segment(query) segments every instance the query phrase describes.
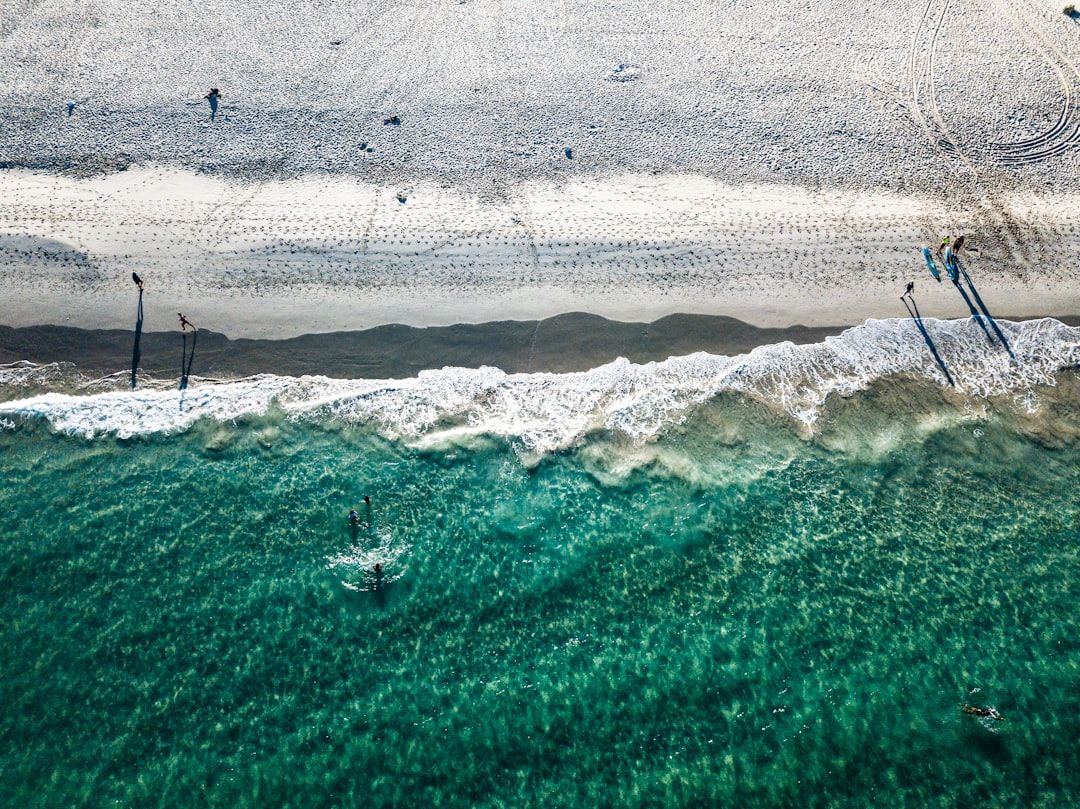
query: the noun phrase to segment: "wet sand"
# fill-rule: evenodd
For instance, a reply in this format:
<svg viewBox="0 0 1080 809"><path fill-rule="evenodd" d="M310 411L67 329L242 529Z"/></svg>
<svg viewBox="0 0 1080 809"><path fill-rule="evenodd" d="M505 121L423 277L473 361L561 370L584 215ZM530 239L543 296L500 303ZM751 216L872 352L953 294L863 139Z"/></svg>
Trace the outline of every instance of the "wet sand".
<svg viewBox="0 0 1080 809"><path fill-rule="evenodd" d="M421 328L388 324L367 330L306 335L282 340L230 339L221 333L199 330L191 370L193 376L223 378L268 373L297 376L307 374L343 378L404 378L432 368L493 366L509 372L567 372L587 370L622 356L638 364L701 351L729 355L747 352L760 345L788 340L798 343L813 343L844 330L840 327L758 328L727 317L676 314L650 324L618 322L587 314L573 313L536 321L508 321ZM131 369L135 330L86 330L62 326L0 327L0 363L28 360L37 363L71 362L86 373L105 374ZM156 377L180 376L183 349L192 350L193 337L188 331L186 344L181 332L143 332L140 341L140 372Z"/></svg>
<svg viewBox="0 0 1080 809"><path fill-rule="evenodd" d="M722 356L746 353L758 346L786 341L801 344L815 343L842 332L846 326L820 327L759 328L725 316L673 315L648 324L619 322L584 313L571 313L537 321L508 321L421 328L395 324L359 331L313 334L280 340L232 339L222 334L200 329L197 338L179 331L142 333L139 342L139 374L158 378L179 377L185 350L191 363L190 372L195 377L234 378L265 372L293 376L319 375L337 378L407 378L429 368L494 366L510 373L583 371L623 357L640 364L701 351ZM131 371L136 330L87 330L62 326L0 327L0 362L73 363L85 374L100 375ZM1080 315L1057 318L1070 325L1080 325Z"/></svg>

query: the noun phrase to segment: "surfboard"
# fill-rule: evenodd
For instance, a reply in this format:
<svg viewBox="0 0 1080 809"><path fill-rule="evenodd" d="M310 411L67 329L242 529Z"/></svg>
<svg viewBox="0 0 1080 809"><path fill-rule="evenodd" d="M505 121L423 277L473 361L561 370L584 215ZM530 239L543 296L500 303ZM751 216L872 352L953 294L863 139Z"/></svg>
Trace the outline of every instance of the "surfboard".
<svg viewBox="0 0 1080 809"><path fill-rule="evenodd" d="M959 276L958 269L953 251L951 247L947 247L945 254L945 266L951 281L957 281Z"/></svg>
<svg viewBox="0 0 1080 809"><path fill-rule="evenodd" d="M929 269L935 279L940 283L941 280L939 271L933 258L930 248L925 246L921 249Z"/></svg>

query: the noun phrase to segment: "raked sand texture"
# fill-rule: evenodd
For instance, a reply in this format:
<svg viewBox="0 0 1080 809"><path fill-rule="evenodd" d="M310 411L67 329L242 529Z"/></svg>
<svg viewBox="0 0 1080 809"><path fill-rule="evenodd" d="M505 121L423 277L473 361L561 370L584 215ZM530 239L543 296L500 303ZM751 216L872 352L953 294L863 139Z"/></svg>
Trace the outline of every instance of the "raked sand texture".
<svg viewBox="0 0 1080 809"><path fill-rule="evenodd" d="M130 326L131 270L147 279L147 328L158 328L179 309L206 327L236 336L280 336L402 322L417 325L547 316L575 309L640 322L678 311L730 315L760 325L831 324L904 314L898 299L907 280L916 279L922 314L948 318L968 313L950 285L933 286L917 248L948 233L968 235L968 269L990 309L1018 315L1080 313L1077 255L1080 28L1054 2L942 0L879 3L575 3L473 2L270 4L211 2L167 4L16 2L0 18L0 241L2 322L15 326L49 322L91 327ZM223 92L214 120L205 93L212 85Z"/></svg>

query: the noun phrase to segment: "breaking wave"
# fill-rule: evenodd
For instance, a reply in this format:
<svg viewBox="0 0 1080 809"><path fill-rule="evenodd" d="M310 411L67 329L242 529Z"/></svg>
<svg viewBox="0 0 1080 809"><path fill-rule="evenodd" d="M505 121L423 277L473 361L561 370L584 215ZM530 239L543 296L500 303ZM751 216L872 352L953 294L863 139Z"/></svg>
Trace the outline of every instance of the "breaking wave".
<svg viewBox="0 0 1080 809"><path fill-rule="evenodd" d="M925 336L910 319L873 320L814 345L778 343L732 358L701 353L640 365L621 359L585 372L509 374L494 368L433 370L402 380L342 380L315 376L291 377L264 375L229 381L192 380L186 390L178 390L174 381L135 390L100 390L100 379L78 393L52 392L0 402L0 428L13 429L18 420L44 419L56 431L84 438L109 435L121 438L184 431L201 418L226 422L266 414L274 407L292 419L330 420L369 425L390 438L431 440L462 435L490 435L512 439L530 452L544 453L567 447L596 431L617 432L641 443L686 420L699 405L729 391L784 415L810 435L830 395L850 396L879 381L899 377L934 386L959 404L1013 394L1027 409L1038 407L1034 387L1055 385L1060 371L1080 365L1080 331L1052 319L997 323L1008 349L971 320L924 320ZM48 382L64 370L24 363L0 369L0 387L6 392ZM932 355L927 343L932 341L941 363Z"/></svg>

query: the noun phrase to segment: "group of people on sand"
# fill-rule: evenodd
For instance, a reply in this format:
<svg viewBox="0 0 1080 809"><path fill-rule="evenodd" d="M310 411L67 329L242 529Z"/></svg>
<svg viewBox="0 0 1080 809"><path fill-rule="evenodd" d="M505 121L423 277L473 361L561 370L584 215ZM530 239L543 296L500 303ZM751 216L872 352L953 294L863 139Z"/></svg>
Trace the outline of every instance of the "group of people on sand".
<svg viewBox="0 0 1080 809"><path fill-rule="evenodd" d="M950 244L950 235L945 235L934 253L940 258L943 252ZM952 249L955 254L958 251L963 247L965 235L959 235L952 243Z"/></svg>
<svg viewBox="0 0 1080 809"><path fill-rule="evenodd" d="M935 250L935 255L940 259L944 250L948 247L952 240L952 248L954 254L962 248L964 244L965 237L961 234L953 241L949 235L945 235ZM909 281L906 286L905 292L901 297L901 301L910 296L913 300L914 281Z"/></svg>
<svg viewBox="0 0 1080 809"><path fill-rule="evenodd" d="M178 313L181 330L186 332L186 331L189 326L194 333L196 329L194 324L190 322L183 313ZM141 293L144 292L144 283L140 276L136 272L132 272L132 280L136 285L140 293L140 300L141 298Z"/></svg>

